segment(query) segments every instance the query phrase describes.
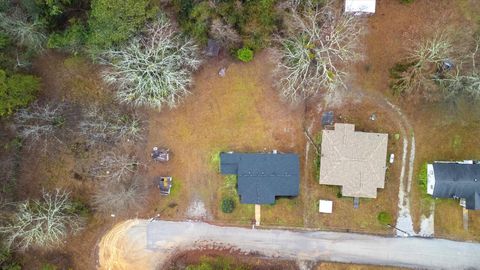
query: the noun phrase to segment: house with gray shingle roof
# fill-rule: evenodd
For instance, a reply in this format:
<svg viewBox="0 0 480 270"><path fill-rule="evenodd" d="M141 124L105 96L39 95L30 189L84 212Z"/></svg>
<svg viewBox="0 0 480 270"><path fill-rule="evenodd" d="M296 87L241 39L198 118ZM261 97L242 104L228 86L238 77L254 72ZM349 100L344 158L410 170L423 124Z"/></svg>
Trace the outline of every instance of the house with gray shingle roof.
<svg viewBox="0 0 480 270"><path fill-rule="evenodd" d="M474 210L480 209L480 164L469 161L464 161L462 162L436 162L427 165L427 193L437 198L452 198L461 200L461 205L467 209Z"/></svg>
<svg viewBox="0 0 480 270"><path fill-rule="evenodd" d="M319 183L327 185L337 185L342 187L342 195L349 197L377 198L377 189L384 187L388 138L388 134L357 132L353 124L344 124L336 123L333 130L323 130L322 134L321 153Z"/></svg>
<svg viewBox="0 0 480 270"><path fill-rule="evenodd" d="M222 174L236 174L238 178L238 193L240 197L240 202L246 204L273 204L276 197L283 196L297 196L299 192L299 160L297 154L255 153L220 153L220 170Z"/></svg>

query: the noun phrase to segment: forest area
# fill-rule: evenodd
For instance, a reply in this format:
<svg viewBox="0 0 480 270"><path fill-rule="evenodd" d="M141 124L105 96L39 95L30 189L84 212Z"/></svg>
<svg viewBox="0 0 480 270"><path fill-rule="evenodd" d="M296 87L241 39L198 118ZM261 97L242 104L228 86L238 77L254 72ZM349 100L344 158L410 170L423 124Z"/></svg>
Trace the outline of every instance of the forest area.
<svg viewBox="0 0 480 270"><path fill-rule="evenodd" d="M148 218L160 212L173 219L181 219L185 211L173 189L170 199L157 204L151 181L152 158L144 151L154 145L152 135L161 134L164 142L184 141L185 152L198 141L208 146L200 150L202 162L218 150L216 145L231 137L230 118L212 128L219 136L211 135L212 142L188 136L194 132L183 124L198 120L207 132L214 117L186 119L191 115L204 115L194 110L209 110L217 99L198 99L208 107L197 106L188 98L198 98L197 74L210 70L218 71L212 64L232 65L232 73L240 72L266 84L241 82L240 97L231 100L223 96L236 93L206 89L227 101L222 108L235 114L234 122L253 122L260 131L258 137L247 135L248 125L238 129L242 144L251 143L259 148L282 140L290 142L287 135L264 139L274 128L264 123L285 120L300 139L291 139L291 148L302 152L306 109L324 103L318 99L349 88L358 61L365 61L366 18L343 14L341 1L315 0L0 0L0 236L0 268L9 270L28 269L95 269L96 246L102 234L119 221L137 217ZM480 31L478 14L470 14L473 27L460 31L453 27L442 27L405 45L401 55L383 68L382 78L372 83L387 82L378 93L396 101L410 113L418 107L476 105L480 97L480 71L479 67ZM237 203L229 198L226 212L218 204L206 206L218 217L227 218ZM220 61L207 56L205 49L213 39L221 46ZM160 120L178 128L164 128L172 134L163 134L155 117L162 114ZM182 183L178 188L189 201L193 185ZM258 99L273 100L275 105L264 106ZM394 0L398 5L407 6L415 1ZM421 153L422 162L430 158L429 150ZM364 65L359 68L368 74L370 66ZM250 210L236 205L243 215ZM267 109L246 110L257 105ZM214 191L222 185L213 180ZM213 201L221 199L201 193ZM282 215L272 211L275 220ZM418 136L427 142L426 133ZM256 89L269 88L260 94Z"/></svg>

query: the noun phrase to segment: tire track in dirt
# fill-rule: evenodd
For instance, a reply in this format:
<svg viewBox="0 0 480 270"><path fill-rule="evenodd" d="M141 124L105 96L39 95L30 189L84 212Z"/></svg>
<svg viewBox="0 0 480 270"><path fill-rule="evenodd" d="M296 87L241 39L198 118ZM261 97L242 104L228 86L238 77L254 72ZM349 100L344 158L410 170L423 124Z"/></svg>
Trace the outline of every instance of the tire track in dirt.
<svg viewBox="0 0 480 270"><path fill-rule="evenodd" d="M103 270L156 269L158 255L145 249L146 243L146 233L142 232L142 229L146 227L141 224L140 220L134 219L123 222L116 225L103 236L98 246L98 269Z"/></svg>

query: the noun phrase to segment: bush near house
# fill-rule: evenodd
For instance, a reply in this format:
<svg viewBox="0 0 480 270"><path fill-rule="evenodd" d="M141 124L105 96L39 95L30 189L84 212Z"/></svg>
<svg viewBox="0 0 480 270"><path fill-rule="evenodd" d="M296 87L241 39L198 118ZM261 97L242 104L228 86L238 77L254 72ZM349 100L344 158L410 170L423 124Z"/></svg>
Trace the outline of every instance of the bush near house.
<svg viewBox="0 0 480 270"><path fill-rule="evenodd" d="M423 163L421 167L418 175L419 183L419 184L421 188L422 194L426 194L427 190L427 163Z"/></svg>
<svg viewBox="0 0 480 270"><path fill-rule="evenodd" d="M380 223L380 224L384 225L388 225L392 223L392 217L390 213L383 211L378 214L377 218Z"/></svg>
<svg viewBox="0 0 480 270"><path fill-rule="evenodd" d="M233 199L231 198L223 198L222 201L221 206L222 212L227 213L232 213L235 208L235 203Z"/></svg>
<svg viewBox="0 0 480 270"><path fill-rule="evenodd" d="M237 58L243 62L251 62L249 61L253 60L253 51L248 48L244 48L246 47L239 49L237 52Z"/></svg>

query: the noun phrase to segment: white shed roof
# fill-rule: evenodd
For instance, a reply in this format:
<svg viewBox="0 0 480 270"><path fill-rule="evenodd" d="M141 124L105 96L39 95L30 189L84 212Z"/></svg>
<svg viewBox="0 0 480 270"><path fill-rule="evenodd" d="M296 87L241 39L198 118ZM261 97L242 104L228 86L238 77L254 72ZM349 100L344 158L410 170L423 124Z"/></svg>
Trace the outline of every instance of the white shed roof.
<svg viewBox="0 0 480 270"><path fill-rule="evenodd" d="M376 4L376 0L345 0L345 12L350 13L375 13Z"/></svg>
<svg viewBox="0 0 480 270"><path fill-rule="evenodd" d="M333 202L329 200L319 200L319 212L322 213L332 213L333 206Z"/></svg>

